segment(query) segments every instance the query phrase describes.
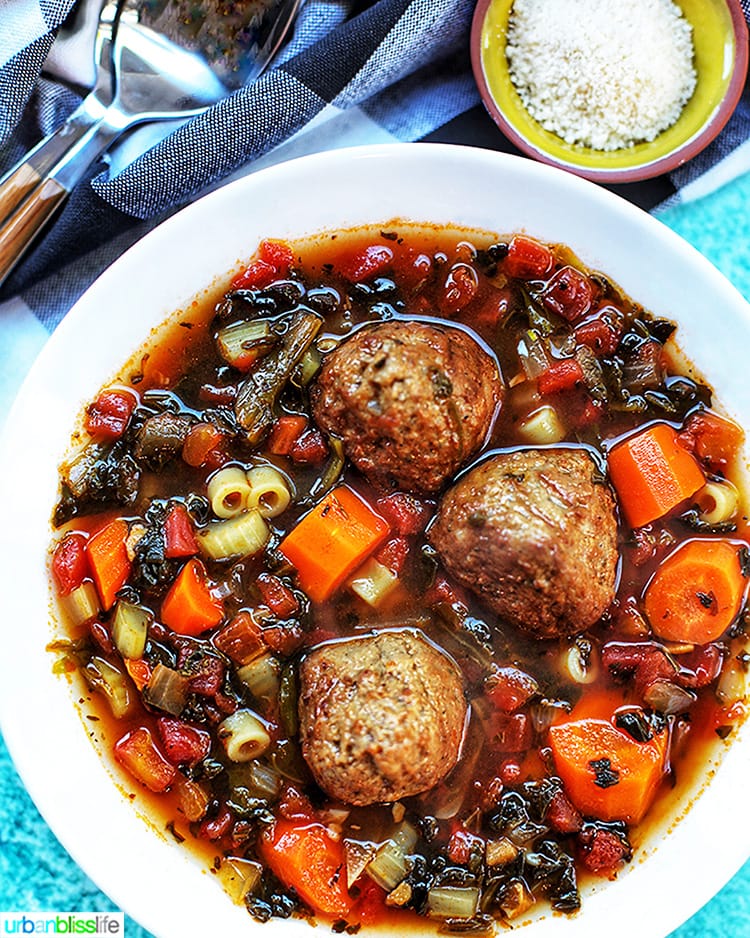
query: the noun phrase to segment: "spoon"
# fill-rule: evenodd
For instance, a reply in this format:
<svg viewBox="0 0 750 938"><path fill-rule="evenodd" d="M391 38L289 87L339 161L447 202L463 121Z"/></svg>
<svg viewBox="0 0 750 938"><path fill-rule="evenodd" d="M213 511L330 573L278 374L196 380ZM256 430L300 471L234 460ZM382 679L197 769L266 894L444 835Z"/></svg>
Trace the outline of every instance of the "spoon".
<svg viewBox="0 0 750 938"><path fill-rule="evenodd" d="M95 43L96 80L92 91L61 127L31 150L0 182L0 281L1 285L43 227L82 178L90 164L124 132L142 122L193 117L260 74L276 52L296 14L300 0L235 0L228 15L211 11L211 5L197 0L107 0L100 14Z"/></svg>

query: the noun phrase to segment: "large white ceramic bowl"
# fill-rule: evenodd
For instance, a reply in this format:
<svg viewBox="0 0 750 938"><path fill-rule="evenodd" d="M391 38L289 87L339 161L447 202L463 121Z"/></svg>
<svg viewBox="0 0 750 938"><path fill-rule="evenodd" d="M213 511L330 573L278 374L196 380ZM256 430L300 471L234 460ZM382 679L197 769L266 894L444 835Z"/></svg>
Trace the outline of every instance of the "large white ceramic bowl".
<svg viewBox="0 0 750 938"><path fill-rule="evenodd" d="M8 420L0 464L0 516L3 520L5 554L0 569L0 716L7 743L23 779L44 817L80 866L122 908L160 938L218 935L310 938L310 926L298 920L259 925L227 898L213 877L186 853L143 821L113 779L112 770L89 742L67 681L52 674L52 657L44 648L53 637L46 561L58 466L81 408L143 342L153 327L253 252L262 237L291 238L325 229L403 219L468 225L499 232L525 231L542 239L568 243L588 266L604 271L656 315L678 320L681 347L714 385L728 413L750 427L750 396L746 351L750 344L750 306L705 259L657 221L591 183L531 161L473 149L420 144L362 148L308 157L260 172L217 191L176 215L129 250L92 286L58 328L35 365ZM549 913L527 928L534 938L613 935L664 936L689 916L730 878L750 853L750 815L746 809L750 740L741 731L684 817L684 802L620 878L585 896L582 912L571 919Z"/></svg>

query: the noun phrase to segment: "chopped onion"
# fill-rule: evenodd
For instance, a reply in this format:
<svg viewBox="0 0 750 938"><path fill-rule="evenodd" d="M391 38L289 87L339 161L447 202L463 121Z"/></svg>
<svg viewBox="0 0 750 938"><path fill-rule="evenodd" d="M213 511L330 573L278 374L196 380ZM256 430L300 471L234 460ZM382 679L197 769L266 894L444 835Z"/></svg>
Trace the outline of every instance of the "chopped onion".
<svg viewBox="0 0 750 938"><path fill-rule="evenodd" d="M187 697L189 680L177 671L162 664L158 663L154 669L148 683L143 690L143 696L146 702L151 706L175 716L179 716L184 708Z"/></svg>
<svg viewBox="0 0 750 938"><path fill-rule="evenodd" d="M427 909L429 917L443 919L470 919L475 915L478 907L480 891L478 887L456 886L436 886L429 889L427 896Z"/></svg>

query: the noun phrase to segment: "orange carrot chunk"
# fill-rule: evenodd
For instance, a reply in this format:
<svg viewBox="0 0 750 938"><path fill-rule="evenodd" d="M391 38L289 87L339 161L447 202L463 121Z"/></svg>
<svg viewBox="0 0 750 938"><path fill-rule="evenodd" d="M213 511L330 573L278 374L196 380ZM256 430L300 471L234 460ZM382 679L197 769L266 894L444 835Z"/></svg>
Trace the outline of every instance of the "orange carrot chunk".
<svg viewBox="0 0 750 938"><path fill-rule="evenodd" d="M656 423L617 444L608 455L609 473L627 521L632 527L640 527L662 517L692 495L705 484L705 477L696 459L680 445L675 430L666 423Z"/></svg>
<svg viewBox="0 0 750 938"><path fill-rule="evenodd" d="M606 821L623 820L629 823L637 823L644 817L652 803L664 774L665 757L668 739L667 731L655 735L646 742L637 742L626 733L616 729L608 720L582 719L550 727L549 736L556 770L562 781L568 798L581 813Z"/></svg>
<svg viewBox="0 0 750 938"><path fill-rule="evenodd" d="M315 603L328 599L389 534L388 523L370 507L364 499L347 486L341 485L327 494L317 506L311 510L281 542L279 550L296 569L300 587Z"/></svg>
<svg viewBox="0 0 750 938"><path fill-rule="evenodd" d="M645 612L654 631L660 638L671 641L705 644L718 639L738 615L746 591L747 577L740 561L741 544L724 539L694 539L683 544L665 559L648 585L644 599Z"/></svg>
<svg viewBox="0 0 750 938"><path fill-rule="evenodd" d="M207 581L205 568L199 560L193 558L184 565L162 603L161 618L163 623L178 634L196 636L217 625L223 619L223 606L220 600L213 596Z"/></svg>
<svg viewBox="0 0 750 938"><path fill-rule="evenodd" d="M131 564L126 545L129 529L127 522L123 519L117 519L104 526L86 541L86 550L90 569L104 610L109 610L115 602L117 592L125 585L130 574Z"/></svg>
<svg viewBox="0 0 750 938"><path fill-rule="evenodd" d="M264 833L259 842L261 856L274 873L286 886L294 888L301 898L315 910L325 915L340 919L348 916L354 901L347 891L345 861L342 842L333 839L322 824L314 823L301 827L299 821L277 820L271 829Z"/></svg>

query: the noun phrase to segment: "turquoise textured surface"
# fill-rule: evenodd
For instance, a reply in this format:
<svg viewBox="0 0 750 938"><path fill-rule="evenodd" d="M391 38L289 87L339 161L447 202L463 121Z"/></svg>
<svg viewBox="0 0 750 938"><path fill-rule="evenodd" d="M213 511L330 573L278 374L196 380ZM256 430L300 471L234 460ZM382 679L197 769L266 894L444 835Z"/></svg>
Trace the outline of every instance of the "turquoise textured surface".
<svg viewBox="0 0 750 938"><path fill-rule="evenodd" d="M115 907L70 859L38 813L15 771L0 738L0 911L113 911ZM749 174L699 202L666 210L659 218L705 254L750 300L750 178ZM750 938L750 866L749 862L712 901L673 934L672 938ZM130 938L149 938L149 933L127 918L125 931Z"/></svg>

